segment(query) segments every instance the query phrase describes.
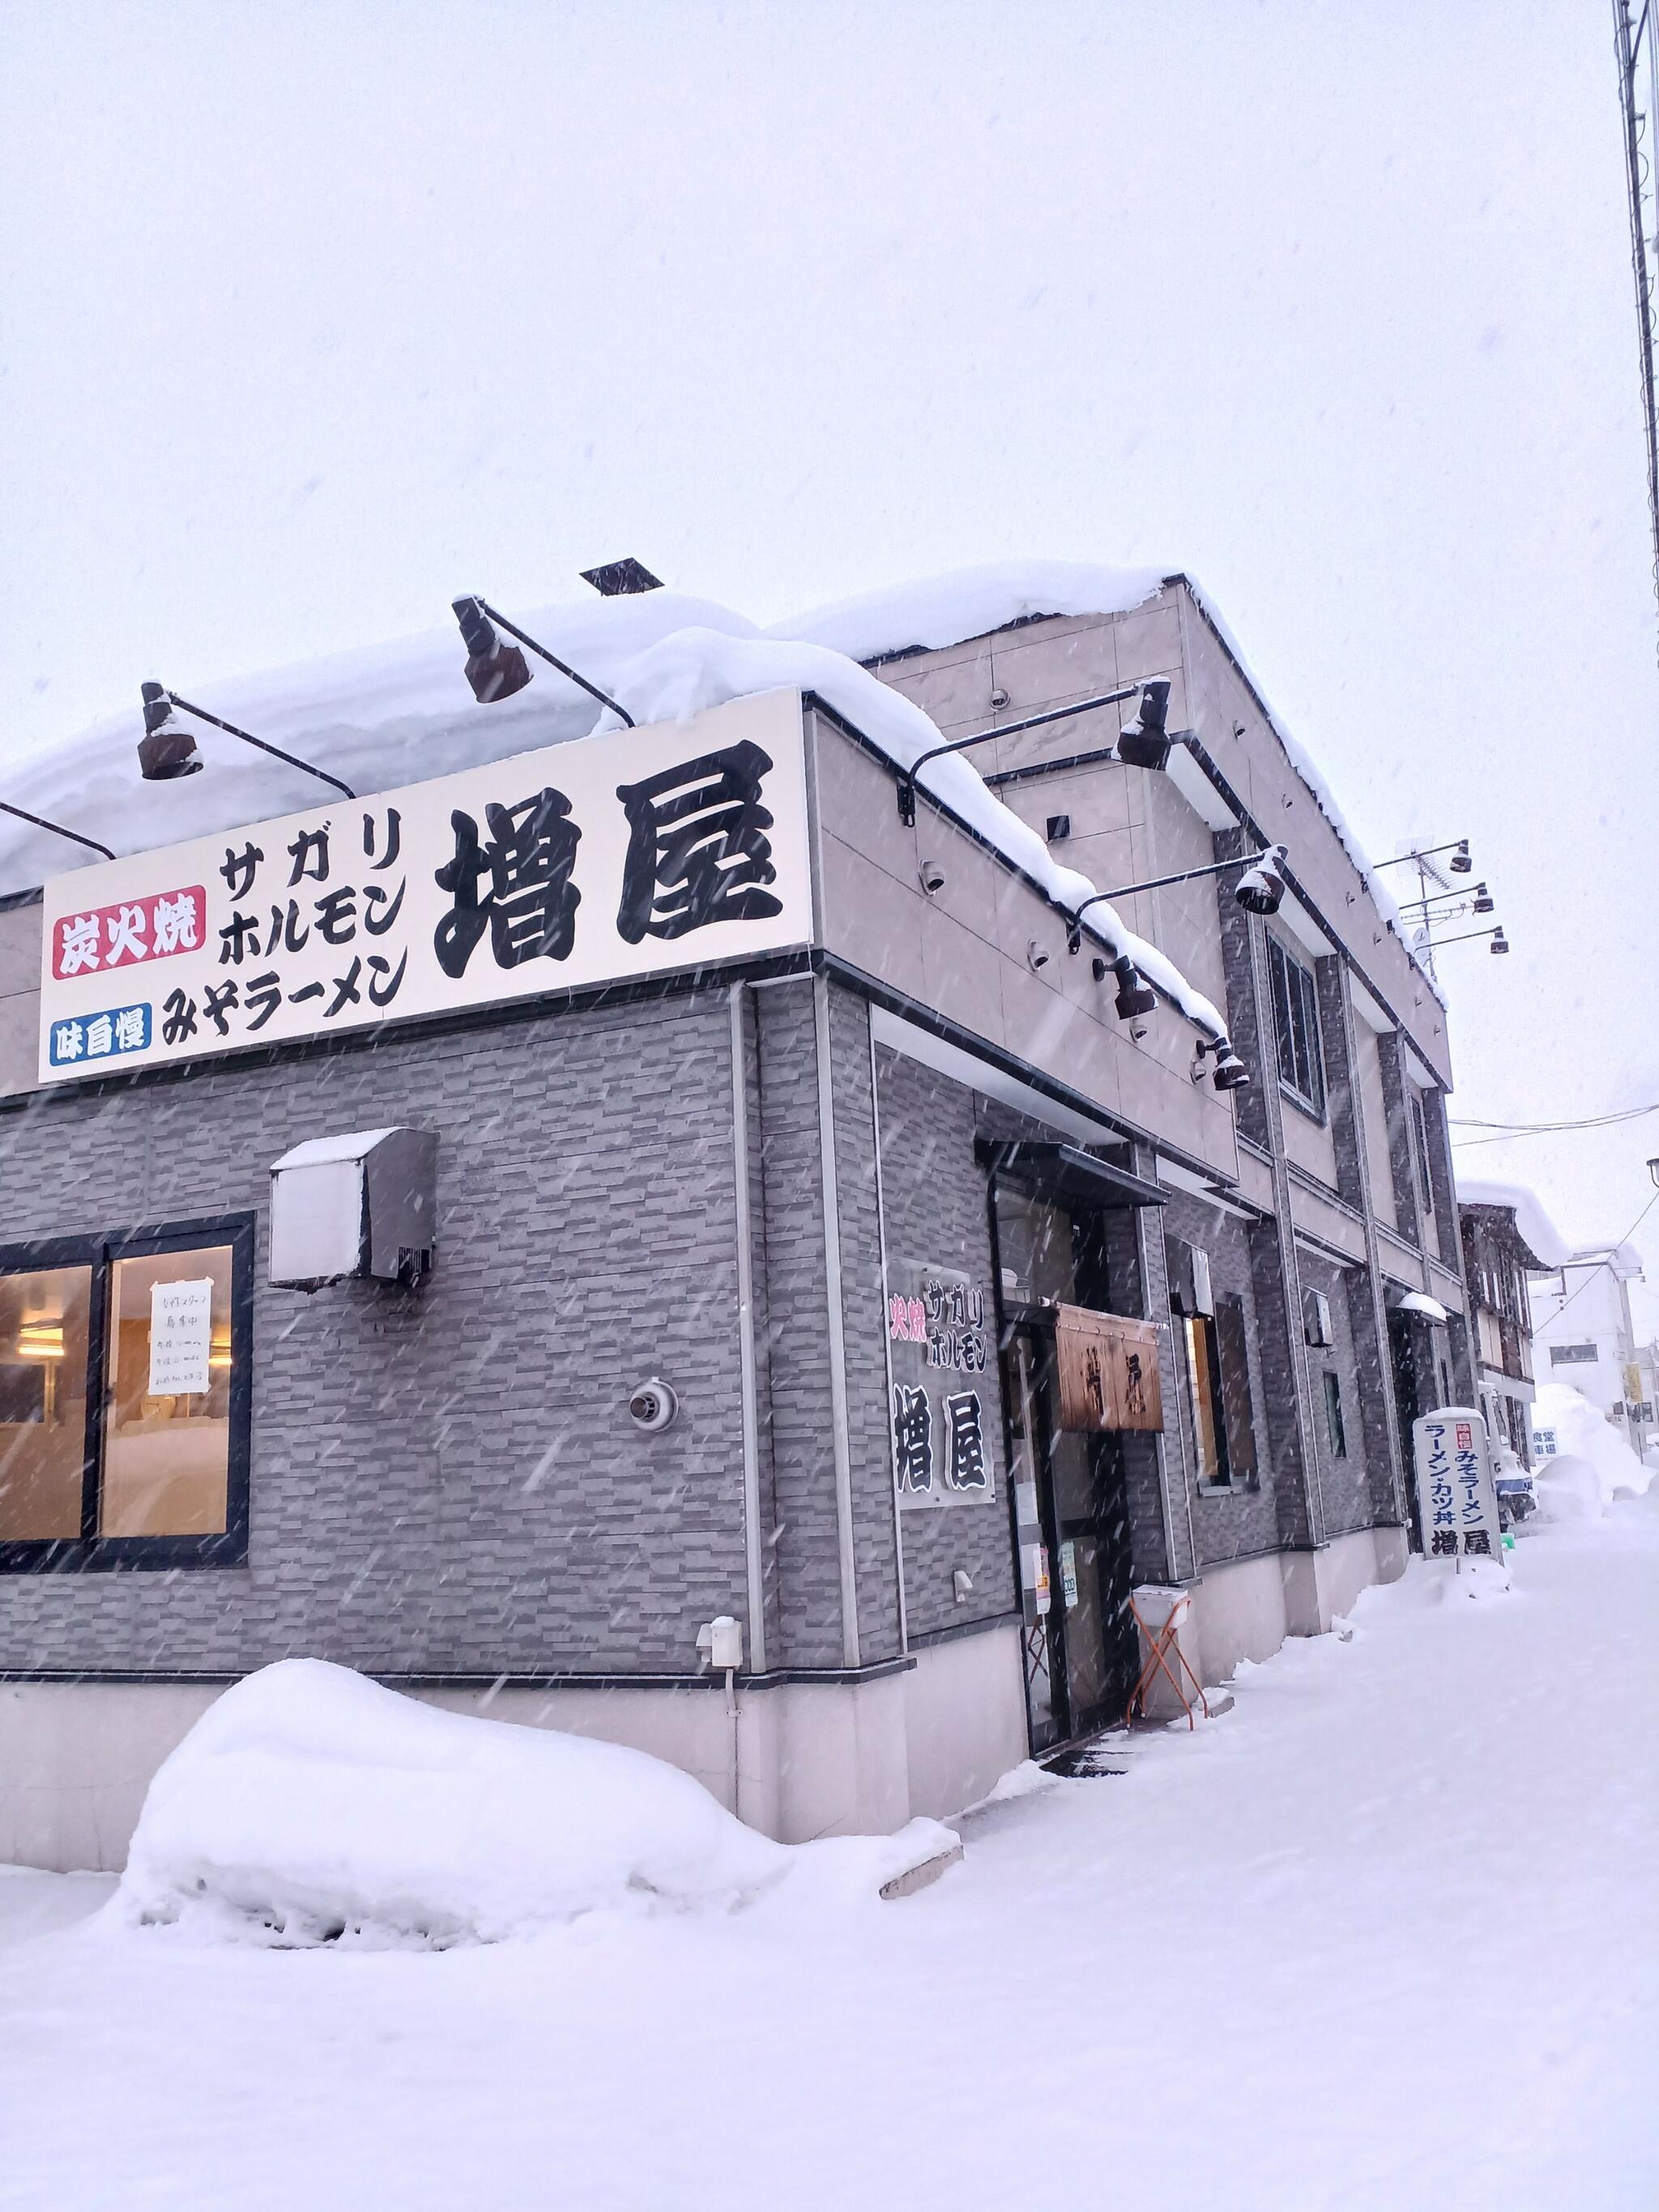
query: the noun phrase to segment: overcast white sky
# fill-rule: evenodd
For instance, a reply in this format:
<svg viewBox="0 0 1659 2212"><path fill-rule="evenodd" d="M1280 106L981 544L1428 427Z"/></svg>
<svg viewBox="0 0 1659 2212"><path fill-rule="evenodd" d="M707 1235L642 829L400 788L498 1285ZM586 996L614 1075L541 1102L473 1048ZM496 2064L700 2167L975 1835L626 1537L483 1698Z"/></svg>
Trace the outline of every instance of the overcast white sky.
<svg viewBox="0 0 1659 2212"><path fill-rule="evenodd" d="M1656 636L1610 12L1596 0L1348 0L1348 4L782 0L755 6L642 0L99 6L15 0L1 16L0 254L0 730L15 757L125 704L149 674L182 686L444 623L459 590L533 605L620 552L762 619L908 574L1020 553L1186 567L1210 587L1277 708L1314 753L1369 848L1469 834L1516 949L1502 962L1475 943L1447 952L1460 1115L1544 1120L1659 1101ZM1531 1181L1575 1243L1622 1235L1648 1198L1659 1115L1604 1134L1494 1145L1463 1158ZM1659 1291L1659 1206L1639 1238Z"/></svg>

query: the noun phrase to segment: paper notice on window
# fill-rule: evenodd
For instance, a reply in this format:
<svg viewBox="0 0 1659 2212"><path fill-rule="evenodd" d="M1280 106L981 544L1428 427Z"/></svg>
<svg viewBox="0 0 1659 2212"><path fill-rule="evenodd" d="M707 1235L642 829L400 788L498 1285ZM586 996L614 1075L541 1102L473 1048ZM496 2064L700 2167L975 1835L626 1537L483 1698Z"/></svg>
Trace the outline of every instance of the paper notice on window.
<svg viewBox="0 0 1659 2212"><path fill-rule="evenodd" d="M173 1395L205 1392L210 1387L210 1365L214 1284L210 1278L159 1283L152 1287L149 1395Z"/></svg>

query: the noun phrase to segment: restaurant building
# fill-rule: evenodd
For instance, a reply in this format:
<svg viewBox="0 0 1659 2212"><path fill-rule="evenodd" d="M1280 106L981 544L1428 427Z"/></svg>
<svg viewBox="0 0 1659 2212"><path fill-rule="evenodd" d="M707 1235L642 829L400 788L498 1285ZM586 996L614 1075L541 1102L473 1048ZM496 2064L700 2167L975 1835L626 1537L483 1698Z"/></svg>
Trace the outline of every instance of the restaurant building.
<svg viewBox="0 0 1659 2212"><path fill-rule="evenodd" d="M1332 1623L1412 1542L1408 1420L1432 1402L1473 1402L1468 1307L1446 1136L1447 1015L1334 810L1190 581L1048 567L859 601L769 633L665 593L547 614L534 628L624 711L607 715L555 677L475 704L452 640L216 694L215 712L338 778L324 805L301 774L201 729L208 775L143 784L124 728L6 796L119 851L59 875L45 836L12 848L0 950L0 1858L117 1865L154 1768L228 1680L295 1653L331 1658L452 1707L632 1742L692 1771L747 1820L789 1839L959 1810L1019 1760L1121 1721L1146 1651L1131 1593L1185 1593L1181 1650L1204 1683ZM1270 914L1236 896L1256 855L1282 845L1285 895Z"/></svg>

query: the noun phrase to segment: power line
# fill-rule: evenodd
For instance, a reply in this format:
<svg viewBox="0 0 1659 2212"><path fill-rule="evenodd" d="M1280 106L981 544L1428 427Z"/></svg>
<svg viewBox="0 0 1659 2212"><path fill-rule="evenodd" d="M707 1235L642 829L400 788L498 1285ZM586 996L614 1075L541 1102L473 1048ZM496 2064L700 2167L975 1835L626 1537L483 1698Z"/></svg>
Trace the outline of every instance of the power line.
<svg viewBox="0 0 1659 2212"><path fill-rule="evenodd" d="M1583 1281L1569 1295L1564 1297L1562 1304L1548 1319L1551 1323L1557 1321L1594 1279L1596 1267L1593 1263L1586 1267ZM1659 1189L1656 1189L1654 1195L1643 1208L1623 1237L1617 1241L1619 1245L1626 1244L1659 1200ZM1565 1267L1560 1271L1565 1285ZM1617 1249L1616 1246L1606 1249Z"/></svg>
<svg viewBox="0 0 1659 2212"><path fill-rule="evenodd" d="M1601 1115L1538 1123L1512 1123L1468 1117L1448 1117L1449 1126L1461 1128L1474 1128L1504 1133L1500 1135L1478 1139L1453 1139L1455 1143L1468 1144L1502 1141L1511 1136L1564 1133L1614 1125L1644 1117L1659 1110L1659 1101L1650 1104L1631 1108Z"/></svg>

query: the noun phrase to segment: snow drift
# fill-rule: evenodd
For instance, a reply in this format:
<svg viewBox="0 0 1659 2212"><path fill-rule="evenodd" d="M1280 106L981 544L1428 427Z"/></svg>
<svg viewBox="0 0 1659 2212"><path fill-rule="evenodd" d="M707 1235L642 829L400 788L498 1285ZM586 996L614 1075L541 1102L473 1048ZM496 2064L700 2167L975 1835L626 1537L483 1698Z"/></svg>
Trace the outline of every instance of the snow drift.
<svg viewBox="0 0 1659 2212"><path fill-rule="evenodd" d="M1553 1431L1558 1448L1554 1455L1534 1455L1534 1486L1543 1517L1554 1520L1597 1518L1619 1492L1639 1496L1646 1492L1656 1471L1639 1459L1601 1413L1579 1391L1564 1383L1538 1385L1530 1416L1533 1430Z"/></svg>
<svg viewBox="0 0 1659 2212"><path fill-rule="evenodd" d="M791 1848L742 1825L695 1779L648 1754L613 1744L435 1710L328 1662L292 1659L267 1668L228 1688L162 1765L151 1784L112 1911L130 1926L191 1923L199 1932L294 1945L339 1942L371 1946L499 1941L599 1908L737 1908L778 1888L874 1897L884 1884L959 1846L939 1823L915 1820L894 1837L836 1838Z"/></svg>

